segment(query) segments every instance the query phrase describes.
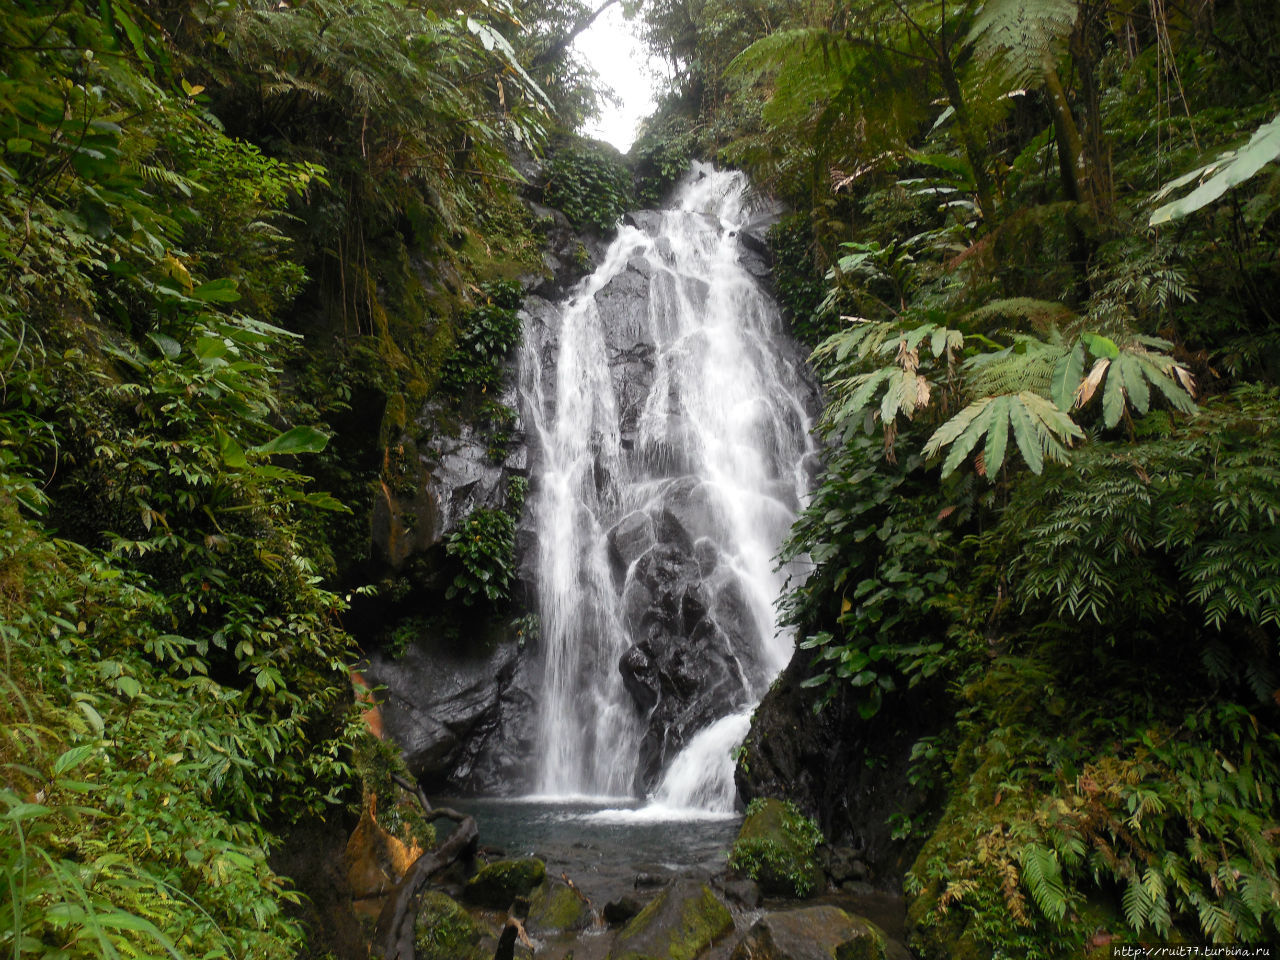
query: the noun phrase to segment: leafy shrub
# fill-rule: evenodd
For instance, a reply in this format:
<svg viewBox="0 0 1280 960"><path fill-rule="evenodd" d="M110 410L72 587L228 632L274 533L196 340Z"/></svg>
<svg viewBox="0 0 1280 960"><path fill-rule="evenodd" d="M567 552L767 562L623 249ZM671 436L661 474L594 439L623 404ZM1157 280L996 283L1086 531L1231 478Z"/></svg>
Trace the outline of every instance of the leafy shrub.
<svg viewBox="0 0 1280 960"><path fill-rule="evenodd" d="M640 207L658 207L663 203L672 187L688 172L695 153L694 136L691 121L677 114L663 117L647 123L631 149L628 156L634 168L637 185L636 200Z"/></svg>
<svg viewBox="0 0 1280 960"><path fill-rule="evenodd" d="M550 148L545 170L546 178L543 196L546 204L561 210L576 227L593 229L602 233L612 230L621 216L633 202L630 173L621 156L615 149L605 144L576 137L564 137L556 140Z"/></svg>
<svg viewBox="0 0 1280 960"><path fill-rule="evenodd" d="M465 312L458 322L454 348L444 363L441 375L441 387L449 397L456 398L485 393L499 386L502 380L502 365L521 339L521 324L518 313L522 299L522 291L518 283L511 281L494 281L481 287L481 301Z"/></svg>
<svg viewBox="0 0 1280 960"><path fill-rule="evenodd" d="M807 896L822 882L823 874L815 859L817 847L824 841L820 829L791 802L767 798L755 798L748 806L742 829L729 854L729 867L761 883L767 892L789 894L799 897Z"/></svg>
<svg viewBox="0 0 1280 960"><path fill-rule="evenodd" d="M472 605L485 600L496 602L508 599L510 587L515 575L515 543L516 523L527 493L528 480L520 475L509 478L505 509L475 509L445 543L446 554L459 562L461 568L446 591L446 598L459 597L464 604Z"/></svg>

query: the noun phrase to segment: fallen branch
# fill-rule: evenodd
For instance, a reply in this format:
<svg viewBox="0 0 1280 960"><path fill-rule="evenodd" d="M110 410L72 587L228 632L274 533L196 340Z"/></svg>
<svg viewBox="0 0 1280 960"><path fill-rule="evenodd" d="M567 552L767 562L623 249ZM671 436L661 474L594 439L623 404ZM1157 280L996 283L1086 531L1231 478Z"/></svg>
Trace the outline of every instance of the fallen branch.
<svg viewBox="0 0 1280 960"><path fill-rule="evenodd" d="M465 854L478 840L478 829L473 818L448 808L428 808L424 814L428 820L447 818L455 820L458 824L445 842L435 851L423 854L415 861L389 896L377 920L373 942L375 955L385 960L415 960L415 929L418 895L431 876L444 869Z"/></svg>
<svg viewBox="0 0 1280 960"><path fill-rule="evenodd" d="M393 783L401 788L415 797L421 806L423 812L428 814L432 812L433 808L428 799L420 784L415 781L411 782L394 773L390 775Z"/></svg>

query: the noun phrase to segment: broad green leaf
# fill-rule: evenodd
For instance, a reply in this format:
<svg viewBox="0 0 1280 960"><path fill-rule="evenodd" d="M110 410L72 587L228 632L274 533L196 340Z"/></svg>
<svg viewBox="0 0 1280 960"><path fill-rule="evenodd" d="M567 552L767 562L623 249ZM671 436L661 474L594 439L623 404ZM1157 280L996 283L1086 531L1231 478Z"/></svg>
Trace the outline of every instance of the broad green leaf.
<svg viewBox="0 0 1280 960"><path fill-rule="evenodd" d="M942 477L949 476L964 460L991 426L997 416L1003 418L1008 417L1009 398L1005 396L984 399L977 402L983 404L983 408L973 420L970 426L956 438L942 468Z"/></svg>
<svg viewBox="0 0 1280 960"><path fill-rule="evenodd" d="M312 427L302 426L290 429L264 444L252 448L253 452L259 454L288 454L317 453L324 449L329 439L327 435Z"/></svg>
<svg viewBox="0 0 1280 960"><path fill-rule="evenodd" d="M1011 407L1010 418L1018 447L1029 468L1034 474L1039 475L1043 470L1043 453L1034 422L1024 405L1019 404Z"/></svg>
<svg viewBox="0 0 1280 960"><path fill-rule="evenodd" d="M1177 188L1197 179L1203 180L1199 186L1186 196L1157 208L1149 217L1148 225L1153 226L1184 217L1199 210L1216 200L1228 190L1252 177L1267 164L1280 158L1280 114L1258 128L1247 143L1239 149L1225 152L1209 163L1173 181L1156 194L1153 199L1158 200Z"/></svg>
<svg viewBox="0 0 1280 960"><path fill-rule="evenodd" d="M1076 389L1082 380L1085 361L1085 350L1083 342L1077 342L1070 352L1056 364L1053 372L1051 386L1051 398L1061 411L1071 410Z"/></svg>
<svg viewBox="0 0 1280 960"><path fill-rule="evenodd" d="M247 467L248 463L243 448L236 440L219 427L215 427L215 431L220 455L224 463L229 467L236 469Z"/></svg>
<svg viewBox="0 0 1280 960"><path fill-rule="evenodd" d="M1113 359L1119 355L1119 347L1112 339L1098 334L1090 333L1083 333L1081 339L1089 349L1090 353L1096 358Z"/></svg>
<svg viewBox="0 0 1280 960"><path fill-rule="evenodd" d="M1114 428L1122 418L1125 409L1126 381L1124 364L1115 360L1111 365L1108 371L1103 394L1103 413L1104 423L1107 428Z"/></svg>
<svg viewBox="0 0 1280 960"><path fill-rule="evenodd" d="M1009 420L1007 416L1000 416L993 423L988 433L983 455L987 478L992 479L998 474L1005 456L1008 436Z"/></svg>
<svg viewBox="0 0 1280 960"><path fill-rule="evenodd" d="M174 359L180 355L181 351L181 345L173 338L165 334L153 332L147 334L148 338L159 348L164 356L169 359Z"/></svg>
<svg viewBox="0 0 1280 960"><path fill-rule="evenodd" d="M236 281L230 278L222 278L209 281L195 288L190 295L193 299L205 302L229 303L238 301L241 297L237 287Z"/></svg>
<svg viewBox="0 0 1280 960"><path fill-rule="evenodd" d="M141 692L141 685L136 678L129 676L121 676L116 679L115 684L117 690L122 694L132 699L138 697Z"/></svg>
<svg viewBox="0 0 1280 960"><path fill-rule="evenodd" d="M941 448L955 441L982 412L993 399L988 397L969 404L936 430L926 443L923 453L927 460L940 453Z"/></svg>
<svg viewBox="0 0 1280 960"><path fill-rule="evenodd" d="M53 773L58 774L76 767L97 750L97 744L86 744L69 749L61 754L53 763Z"/></svg>
<svg viewBox="0 0 1280 960"><path fill-rule="evenodd" d="M305 503L316 508L335 512L352 513L351 508L329 494L322 492L308 493L302 498Z"/></svg>
<svg viewBox="0 0 1280 960"><path fill-rule="evenodd" d="M1148 412L1150 404L1150 391L1146 378L1148 372L1135 356L1129 353L1125 353L1118 358L1117 365L1123 368L1126 388L1130 404L1137 413L1144 415Z"/></svg>
<svg viewBox="0 0 1280 960"><path fill-rule="evenodd" d="M41 816L49 811L48 807L42 804L23 802L12 805L1 817L11 821L19 821Z"/></svg>

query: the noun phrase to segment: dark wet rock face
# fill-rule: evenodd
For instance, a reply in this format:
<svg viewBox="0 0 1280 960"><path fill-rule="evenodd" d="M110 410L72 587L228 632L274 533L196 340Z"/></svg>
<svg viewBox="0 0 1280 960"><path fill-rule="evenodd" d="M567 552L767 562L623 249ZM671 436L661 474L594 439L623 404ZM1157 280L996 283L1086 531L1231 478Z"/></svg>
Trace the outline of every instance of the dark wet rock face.
<svg viewBox="0 0 1280 960"><path fill-rule="evenodd" d="M536 684L529 675L529 666L516 640L498 642L476 650L459 649L456 643L425 637L396 659L380 651L371 656L366 670L369 680L386 688L381 695L384 730L400 747L411 772L431 791L450 787L478 793L494 793L520 789L528 750L532 749L533 735L532 725L536 712Z"/></svg>
<svg viewBox="0 0 1280 960"><path fill-rule="evenodd" d="M819 714L812 711L812 692L800 686L813 671L810 652L800 650L757 708L735 778L744 802L757 797L788 797L817 822L833 846L826 854L826 868L835 884L868 882L881 889L896 888L915 854L918 842L894 838L889 823L891 815L916 816L925 806L927 797L909 781L912 747L920 737L936 734L943 719L918 706L929 699L915 696L908 712L895 696L886 696L879 713L868 720L859 716L853 688L840 689ZM938 690L937 703L945 703L945 692Z"/></svg>

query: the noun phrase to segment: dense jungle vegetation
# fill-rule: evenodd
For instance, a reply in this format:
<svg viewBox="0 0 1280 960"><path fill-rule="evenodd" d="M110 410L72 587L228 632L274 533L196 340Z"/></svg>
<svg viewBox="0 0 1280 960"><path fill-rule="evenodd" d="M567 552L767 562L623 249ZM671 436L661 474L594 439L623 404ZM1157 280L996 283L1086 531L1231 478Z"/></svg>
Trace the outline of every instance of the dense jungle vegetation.
<svg viewBox="0 0 1280 960"><path fill-rule="evenodd" d="M431 572L381 564L367 537L374 504L416 484L415 419L425 404L502 432L513 416L489 392L517 336L512 279L537 268L544 226L521 203L520 157L541 155L552 178L540 196L587 229L606 229L628 205L656 203L695 155L741 166L793 211L773 230L777 292L827 385L827 470L786 551L816 563L785 604L808 652L813 703L853 696L863 717L943 716L913 753L925 814L895 826L919 851L906 880L914 945L923 957L1075 957L1117 935L1262 944L1280 939L1277 634L1280 630L1280 366L1280 12L1271 0L990 0L635 0L625 3L673 79L628 161L573 134L600 100L564 42L592 11L587 4L472 0L272 0L0 0L0 721L1 950L15 957L313 957L294 891L267 858L298 820L361 808L362 783L386 780L389 757L366 736L347 674L356 652L343 615L367 593L393 605ZM446 582L460 605L506 612L511 512L488 511L451 544Z"/></svg>
<svg viewBox="0 0 1280 960"><path fill-rule="evenodd" d="M427 398L448 389L454 416L504 418L484 405L485 379L516 336L506 279L527 268L540 248L534 220L517 198L512 154L541 149L552 129L571 128L597 101L562 41L585 11L570 3L193 2L5 0L0 9L0 648L4 659L0 749L0 953L16 957L318 957L292 909L300 897L266 859L294 822L360 808L362 780L385 779L388 758L363 731L347 674L356 654L342 615L369 571L368 514L379 492L400 482L406 457L401 434Z"/></svg>
<svg viewBox="0 0 1280 960"><path fill-rule="evenodd" d="M1280 634L1280 450L1276 307L1280 300L1280 11L1271 3L1059 0L753 2L654 0L647 23L652 48L669 56L676 80L639 149L709 152L743 167L794 211L774 231L777 289L826 384L827 470L785 553L816 564L784 604L814 662L808 680L816 710L832 698L852 698L862 717L906 723L937 710L942 720L913 750L912 780L929 799L922 814L894 825L919 853L906 877L912 940L922 956L1076 957L1122 936L1220 943L1276 943L1280 918L1277 641Z"/></svg>

